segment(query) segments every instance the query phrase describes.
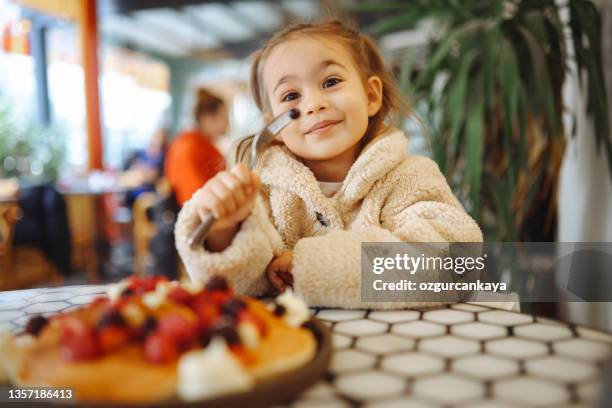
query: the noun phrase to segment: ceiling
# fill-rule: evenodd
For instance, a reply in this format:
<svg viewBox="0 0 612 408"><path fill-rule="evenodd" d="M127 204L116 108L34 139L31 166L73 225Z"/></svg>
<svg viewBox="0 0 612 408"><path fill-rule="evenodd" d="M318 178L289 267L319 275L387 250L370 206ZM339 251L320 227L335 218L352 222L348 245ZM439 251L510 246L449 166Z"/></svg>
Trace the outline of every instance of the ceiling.
<svg viewBox="0 0 612 408"><path fill-rule="evenodd" d="M155 1L121 1L99 2L105 6L99 9L99 25L101 34L104 38L128 47L137 49L166 58L194 58L214 55L228 57L242 58L263 44L267 37L293 19L311 19L323 15L323 7L320 1L316 0L244 1L219 2L201 1Z"/></svg>

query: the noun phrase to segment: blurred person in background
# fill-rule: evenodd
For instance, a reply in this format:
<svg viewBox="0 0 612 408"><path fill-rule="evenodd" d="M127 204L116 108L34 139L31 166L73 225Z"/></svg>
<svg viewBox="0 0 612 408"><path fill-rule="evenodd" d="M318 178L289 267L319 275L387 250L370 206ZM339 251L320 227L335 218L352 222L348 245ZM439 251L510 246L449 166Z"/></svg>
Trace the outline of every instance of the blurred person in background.
<svg viewBox="0 0 612 408"><path fill-rule="evenodd" d="M60 273L67 277L71 272L71 238L66 203L64 198L51 183L34 184L30 185L25 183L20 186L19 195L19 206L22 211L22 216L16 224L13 245L18 246L32 246L41 249L49 261L53 263Z"/></svg>
<svg viewBox="0 0 612 408"><path fill-rule="evenodd" d="M194 129L186 130L178 134L170 146L165 165L165 175L173 190L177 201L180 206L192 196L194 192L201 187L218 172L225 169L225 159L215 144L227 131L229 123L227 107L222 99L204 88L199 88L197 92L197 100L194 110L194 117L196 125Z"/></svg>
<svg viewBox="0 0 612 408"><path fill-rule="evenodd" d="M163 121L152 136L146 149L142 149L138 150L131 155L124 166L125 171L122 176L122 184L130 186L130 190L127 193L125 201L127 206L131 208L134 202L143 192L155 192L155 184L163 174L168 142L168 129L166 123Z"/></svg>

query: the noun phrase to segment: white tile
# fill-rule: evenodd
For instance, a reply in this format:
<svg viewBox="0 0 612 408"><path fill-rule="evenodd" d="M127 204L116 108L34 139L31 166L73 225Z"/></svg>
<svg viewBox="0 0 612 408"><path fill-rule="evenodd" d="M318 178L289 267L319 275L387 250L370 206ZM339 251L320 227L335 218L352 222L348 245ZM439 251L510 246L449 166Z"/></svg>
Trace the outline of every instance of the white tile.
<svg viewBox="0 0 612 408"><path fill-rule="evenodd" d="M411 377L418 377L426 374L430 374L444 371L445 364L443 360L437 357L427 355L418 353L404 353L386 357L382 360L382 368L388 371Z"/></svg>
<svg viewBox="0 0 612 408"><path fill-rule="evenodd" d="M485 380L491 380L506 376L517 374L519 371L519 366L517 362L488 355L480 355L476 356L468 357L453 361L452 368L456 372L480 379Z"/></svg>
<svg viewBox="0 0 612 408"><path fill-rule="evenodd" d="M414 393L418 396L420 395L432 400L447 404L451 403L455 404L460 402L477 398L484 395L484 388L480 383L449 374L445 374L440 376L421 379L417 379L414 384L413 389Z"/></svg>
<svg viewBox="0 0 612 408"><path fill-rule="evenodd" d="M487 311L492 309L487 307L472 304L468 303L459 303L451 306L453 309L458 310L472 312Z"/></svg>
<svg viewBox="0 0 612 408"><path fill-rule="evenodd" d="M0 302L0 311L11 310L17 310L29 304L30 303L24 300L12 300L10 301Z"/></svg>
<svg viewBox="0 0 612 408"><path fill-rule="evenodd" d="M548 349L546 345L542 343L524 339L516 338L506 338L508 339L493 340L486 343L485 347L487 352L503 356L521 359L522 358L529 358L544 355L548 353Z"/></svg>
<svg viewBox="0 0 612 408"><path fill-rule="evenodd" d="M31 290L24 290L8 291L0 292L0 301L5 302L10 302L16 300L28 299L40 293L38 289L33 289Z"/></svg>
<svg viewBox="0 0 612 408"><path fill-rule="evenodd" d="M507 326L514 326L519 324L523 324L533 322L533 317L530 315L528 315L512 312L497 310L493 310L495 311L490 311L478 313L478 320L482 322L497 324Z"/></svg>
<svg viewBox="0 0 612 408"><path fill-rule="evenodd" d="M376 357L370 354L354 350L343 350L333 353L332 356L330 366L330 370L335 373L346 372L346 371L367 369L373 367L376 361Z"/></svg>
<svg viewBox="0 0 612 408"><path fill-rule="evenodd" d="M474 403L473 401L463 404L457 407L464 408L518 408L514 405L509 404L499 401L488 400L482 402Z"/></svg>
<svg viewBox="0 0 612 408"><path fill-rule="evenodd" d="M426 312L424 313L423 320L444 324L456 324L474 321L474 313L450 309L442 309Z"/></svg>
<svg viewBox="0 0 612 408"><path fill-rule="evenodd" d="M353 310L331 309L326 309L321 311L317 314L317 318L328 321L336 322L350 320L360 319L364 317L367 311L361 310Z"/></svg>
<svg viewBox="0 0 612 408"><path fill-rule="evenodd" d="M535 319L536 322L541 323L552 325L556 325L567 326L567 324L563 322L556 320L544 317L536 316Z"/></svg>
<svg viewBox="0 0 612 408"><path fill-rule="evenodd" d="M410 321L418 320L420 316L420 312L409 310L395 310L391 311L379 311L371 312L369 316L370 319L390 323L398 323Z"/></svg>
<svg viewBox="0 0 612 408"><path fill-rule="evenodd" d="M0 322L8 322L23 315L23 313L19 311L3 311L1 312L0 313Z"/></svg>
<svg viewBox="0 0 612 408"><path fill-rule="evenodd" d="M422 321L414 321L416 322L402 323L393 325L391 331L397 334L418 338L437 336L444 334L446 332L446 328L444 326L434 323Z"/></svg>
<svg viewBox="0 0 612 408"><path fill-rule="evenodd" d="M593 382L588 382L581 384L576 387L576 391L579 396L581 400L588 401L597 401L601 398L602 386L601 382L597 381L591 381Z"/></svg>
<svg viewBox="0 0 612 408"><path fill-rule="evenodd" d="M334 350L336 350L349 347L352 341L352 338L347 336L335 333L332 333L332 345Z"/></svg>
<svg viewBox="0 0 612 408"><path fill-rule="evenodd" d="M594 364L580 362L557 356L552 356L540 359L527 361L525 365L527 373L536 377L540 377L565 382L581 382L596 376L599 372Z"/></svg>
<svg viewBox="0 0 612 408"><path fill-rule="evenodd" d="M577 359L589 361L601 361L609 358L612 354L612 345L605 343L597 342L585 339L577 338L553 343L553 348L557 354L576 358Z"/></svg>
<svg viewBox="0 0 612 408"><path fill-rule="evenodd" d="M384 335L369 336L358 339L356 346L357 348L378 354L386 354L401 351L405 351L413 349L414 345L414 340L404 337L397 336L392 334L382 334Z"/></svg>
<svg viewBox="0 0 612 408"><path fill-rule="evenodd" d="M349 335L358 336L383 333L388 329L388 325L384 323L372 321L364 319L359 319L361 320L344 321L336 324L334 331L340 333Z"/></svg>
<svg viewBox="0 0 612 408"><path fill-rule="evenodd" d="M38 303L34 304L22 310L29 314L33 314L47 312L56 312L61 310L71 305L65 302L48 302L44 303Z"/></svg>
<svg viewBox="0 0 612 408"><path fill-rule="evenodd" d="M458 335L464 337L481 340L493 339L494 338L503 337L507 335L507 328L495 325L478 322L471 322L452 326L451 329L452 334Z"/></svg>
<svg viewBox="0 0 612 408"><path fill-rule="evenodd" d="M514 329L514 334L517 336L538 340L547 341L554 341L572 337L572 332L567 327L559 325L554 325L539 323L532 324L516 327Z"/></svg>
<svg viewBox="0 0 612 408"><path fill-rule="evenodd" d="M364 406L364 408L431 408L438 407L435 405L431 405L428 403L423 402L411 397L406 397L384 401L370 403Z"/></svg>
<svg viewBox="0 0 612 408"><path fill-rule="evenodd" d="M564 386L551 382L529 377L524 377L520 378L501 381L493 384L493 392L496 397L521 406L531 406L535 405L542 406L557 406L567 401L569 396L568 391Z"/></svg>
<svg viewBox="0 0 612 408"><path fill-rule="evenodd" d="M86 285L78 286L80 285L65 287L71 292L75 294L75 295L92 294L96 293L101 294L106 293L110 285L106 284L104 285Z"/></svg>
<svg viewBox="0 0 612 408"><path fill-rule="evenodd" d="M442 337L422 340L419 345L419 349L434 354L449 358L467 355L477 353L480 349L480 345L475 341L465 339L453 336L446 336Z"/></svg>
<svg viewBox="0 0 612 408"><path fill-rule="evenodd" d="M312 399L300 400L292 404L291 403L291 408L349 408L350 404L343 400L336 398L326 398L324 399L316 398Z"/></svg>
<svg viewBox="0 0 612 408"><path fill-rule="evenodd" d="M332 397L335 395L334 388L330 384L322 380L317 383L309 388L307 390L300 394L300 398L305 398L303 399L312 398L321 398Z"/></svg>
<svg viewBox="0 0 612 408"><path fill-rule="evenodd" d="M599 331L587 328L579 327L576 329L579 336L586 339L594 340L603 342L612 343L612 334Z"/></svg>
<svg viewBox="0 0 612 408"><path fill-rule="evenodd" d="M358 400L378 400L383 397L387 398L402 393L405 388L405 384L404 380L392 375L372 371L372 372L349 374L340 376L336 381L336 387L340 392Z"/></svg>
<svg viewBox="0 0 612 408"><path fill-rule="evenodd" d="M32 303L36 303L53 301L57 301L66 300L74 297L74 294L67 292L55 292L51 293L45 293L35 296L28 300Z"/></svg>

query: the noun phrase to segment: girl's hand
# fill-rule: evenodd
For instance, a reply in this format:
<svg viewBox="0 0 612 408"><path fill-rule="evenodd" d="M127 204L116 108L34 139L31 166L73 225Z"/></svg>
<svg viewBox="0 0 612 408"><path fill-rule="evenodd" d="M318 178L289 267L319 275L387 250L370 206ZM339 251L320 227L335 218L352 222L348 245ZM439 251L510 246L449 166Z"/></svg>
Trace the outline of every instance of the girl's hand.
<svg viewBox="0 0 612 408"><path fill-rule="evenodd" d="M284 292L287 286L293 285L292 266L292 251L289 250L285 252L271 261L266 270L266 275L275 288L280 292Z"/></svg>
<svg viewBox="0 0 612 408"><path fill-rule="evenodd" d="M230 230L234 228L241 222L248 217L253 208L260 184L259 177L244 164L238 164L229 171L220 172L207 182L197 204L198 214L203 221L210 212L215 216L216 220L210 230L211 233Z"/></svg>

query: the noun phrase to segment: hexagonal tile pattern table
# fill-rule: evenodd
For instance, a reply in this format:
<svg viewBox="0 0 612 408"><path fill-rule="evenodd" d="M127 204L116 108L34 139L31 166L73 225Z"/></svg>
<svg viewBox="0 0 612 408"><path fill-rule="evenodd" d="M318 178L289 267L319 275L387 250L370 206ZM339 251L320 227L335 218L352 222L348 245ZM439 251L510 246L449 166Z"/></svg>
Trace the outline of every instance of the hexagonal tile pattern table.
<svg viewBox="0 0 612 408"><path fill-rule="evenodd" d="M292 408L361 407L373 408L450 407L521 407L525 406L586 407L597 406L603 364L612 356L612 334L524 314L494 309L476 304L456 304L428 310L382 311L311 309L313 313L331 329L333 353L329 370L324 379L283 406ZM107 288L103 285L93 286L75 286L7 292L0 292L0 329L19 331L31 316L40 313L47 315L77 307L88 302Z"/></svg>

